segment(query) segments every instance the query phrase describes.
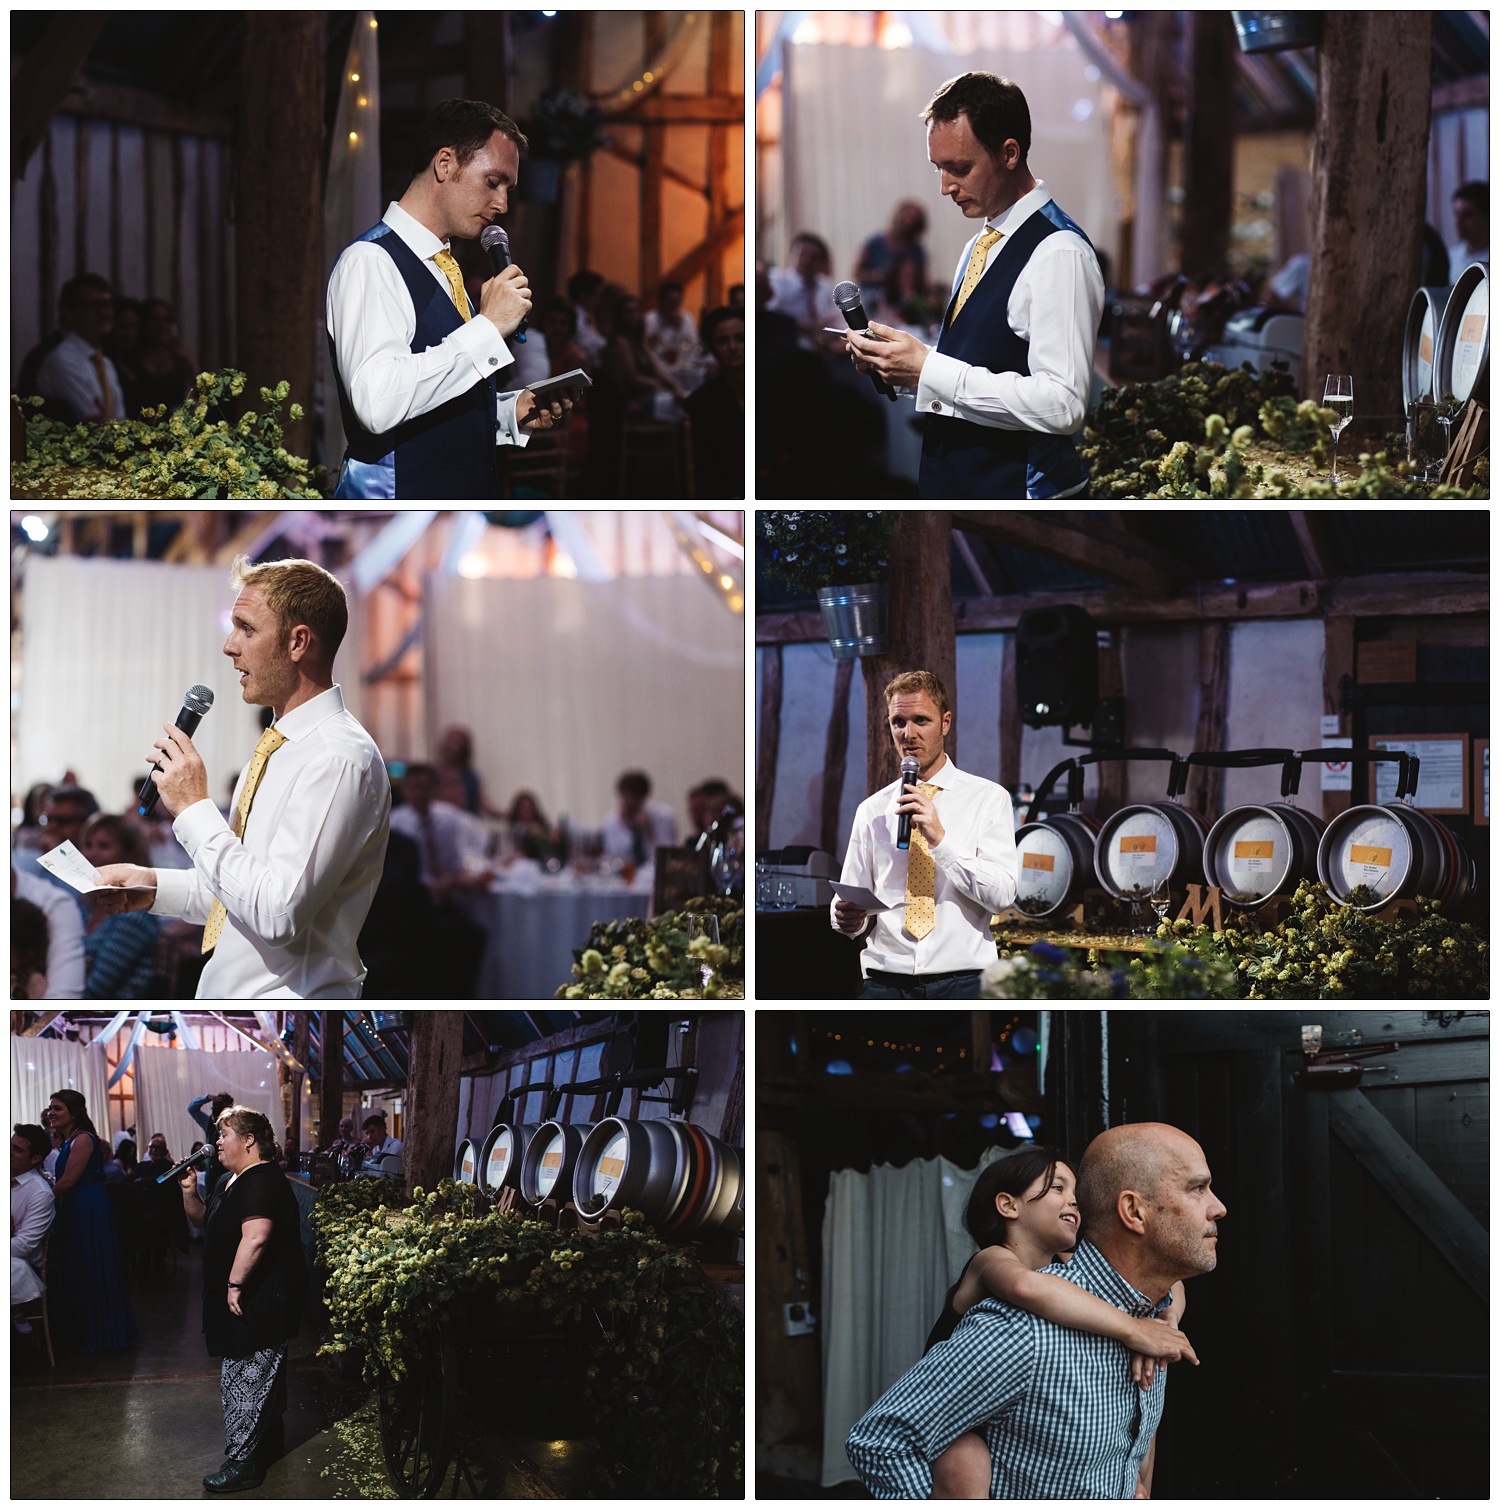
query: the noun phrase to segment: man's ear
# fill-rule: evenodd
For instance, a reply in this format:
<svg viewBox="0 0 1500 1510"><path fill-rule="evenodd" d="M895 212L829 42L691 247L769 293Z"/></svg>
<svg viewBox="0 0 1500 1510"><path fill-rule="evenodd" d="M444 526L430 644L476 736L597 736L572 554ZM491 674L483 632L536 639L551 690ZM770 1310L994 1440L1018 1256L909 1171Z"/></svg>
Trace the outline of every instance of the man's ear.
<svg viewBox="0 0 1500 1510"><path fill-rule="evenodd" d="M310 651L313 643L313 636L308 626L299 624L293 627L288 636L288 653L292 662L301 662Z"/></svg>
<svg viewBox="0 0 1500 1510"><path fill-rule="evenodd" d="M1119 1193L1117 1200L1117 1215L1122 1224L1127 1230L1142 1236L1145 1232L1148 1203L1140 1193L1128 1189Z"/></svg>

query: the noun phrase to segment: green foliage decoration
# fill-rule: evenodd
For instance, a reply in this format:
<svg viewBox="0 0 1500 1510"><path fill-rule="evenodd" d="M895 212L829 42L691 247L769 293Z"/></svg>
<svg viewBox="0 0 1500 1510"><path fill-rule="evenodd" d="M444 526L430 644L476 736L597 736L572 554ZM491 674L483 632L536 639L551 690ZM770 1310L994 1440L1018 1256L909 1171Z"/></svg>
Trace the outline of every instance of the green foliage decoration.
<svg viewBox="0 0 1500 1510"><path fill-rule="evenodd" d="M744 906L732 898L716 896L690 899L679 912L668 912L650 920L627 918L594 924L585 947L574 951L573 979L556 988L554 998L570 1000L607 1000L744 999ZM683 913L712 911L719 919L720 942L716 945L702 938L688 939ZM705 986L701 967L709 966L713 971Z"/></svg>
<svg viewBox="0 0 1500 1510"><path fill-rule="evenodd" d="M888 575L893 518L888 511L803 511L771 510L756 512L763 569L791 587L815 596L818 588L886 582Z"/></svg>
<svg viewBox="0 0 1500 1510"><path fill-rule="evenodd" d="M278 417L290 390L287 381L259 390L265 412L247 411L236 421L228 416L228 402L242 395L247 377L240 371L197 374L193 392L177 410L144 409L141 418L69 425L33 413L26 418L27 459L12 462L12 493L25 498L175 499L320 499L308 460L287 453ZM287 411L290 421L303 418L302 406L293 402ZM30 396L17 402L38 410L43 400Z"/></svg>
<svg viewBox="0 0 1500 1510"><path fill-rule="evenodd" d="M368 1380L404 1378L411 1360L446 1322L461 1340L491 1332L567 1331L586 1355L578 1417L600 1443L601 1487L608 1492L703 1497L739 1497L743 1495L744 1316L715 1289L691 1254L662 1242L639 1212L628 1211L615 1231L563 1231L508 1211L489 1210L476 1188L444 1179L434 1192L416 1188L411 1204L368 1207L369 1195L342 1194L364 1181L322 1192L314 1216L332 1335L319 1351L359 1356Z"/></svg>
<svg viewBox="0 0 1500 1510"><path fill-rule="evenodd" d="M1043 939L1022 950L1002 951L997 964L987 968L981 980L981 996L992 999L1023 1000L1223 999L1237 996L1237 980L1233 967L1190 946L1171 941L1136 952L1095 949L1064 949Z"/></svg>

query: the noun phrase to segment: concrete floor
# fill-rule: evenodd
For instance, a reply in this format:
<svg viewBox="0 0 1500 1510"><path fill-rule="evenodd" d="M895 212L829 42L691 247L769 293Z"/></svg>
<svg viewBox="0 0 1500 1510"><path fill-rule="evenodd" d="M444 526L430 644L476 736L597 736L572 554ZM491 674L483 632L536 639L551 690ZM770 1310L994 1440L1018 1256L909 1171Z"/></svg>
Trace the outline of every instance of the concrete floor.
<svg viewBox="0 0 1500 1510"><path fill-rule="evenodd" d="M342 1377L335 1360L316 1358L317 1340L310 1320L290 1347L285 1456L269 1468L263 1485L240 1497L211 1495L200 1485L203 1475L217 1470L225 1458L217 1360L207 1356L201 1332L201 1255L198 1246L156 1274L133 1276L131 1288L141 1341L136 1349L88 1356L59 1349L54 1335L57 1366L49 1371L39 1340L11 1335L11 1497L17 1499L262 1499L395 1498L382 1459L372 1392ZM510 1438L485 1444L476 1472L483 1497L523 1499L583 1498L593 1495L593 1453L588 1443Z"/></svg>

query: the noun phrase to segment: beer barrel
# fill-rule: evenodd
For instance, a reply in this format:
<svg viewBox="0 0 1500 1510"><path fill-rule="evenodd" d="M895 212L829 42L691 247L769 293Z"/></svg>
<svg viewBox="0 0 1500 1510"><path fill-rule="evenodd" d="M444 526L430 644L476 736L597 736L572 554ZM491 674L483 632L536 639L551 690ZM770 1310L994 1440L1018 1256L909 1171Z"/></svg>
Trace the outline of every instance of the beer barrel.
<svg viewBox="0 0 1500 1510"><path fill-rule="evenodd" d="M465 1139L459 1144L456 1155L453 1178L457 1183L476 1184L479 1159L479 1150L473 1140Z"/></svg>
<svg viewBox="0 0 1500 1510"><path fill-rule="evenodd" d="M1403 405L1408 408L1416 400L1432 400L1434 369L1437 341L1442 315L1451 291L1451 286L1438 287L1424 286L1417 289L1408 308L1402 354Z"/></svg>
<svg viewBox="0 0 1500 1510"><path fill-rule="evenodd" d="M639 1121L608 1117L596 1124L585 1138L574 1169L572 1186L574 1202L582 1221L598 1221L606 1210L630 1207L641 1211L658 1228L682 1201L688 1172L674 1124L663 1119Z"/></svg>
<svg viewBox="0 0 1500 1510"><path fill-rule="evenodd" d="M1489 298L1487 263L1473 262L1463 269L1455 281L1439 324L1434 363L1434 393L1439 399L1449 392L1462 403L1474 394L1487 399Z"/></svg>
<svg viewBox="0 0 1500 1510"><path fill-rule="evenodd" d="M1424 897L1437 901L1444 912L1455 910L1471 893L1475 877L1474 864L1447 826L1405 800L1383 805L1363 805L1347 809L1330 822L1318 847L1317 872L1334 896L1345 903L1356 886L1367 886L1375 899L1362 905L1362 910L1375 911L1392 899Z"/></svg>
<svg viewBox="0 0 1500 1510"><path fill-rule="evenodd" d="M1039 919L1054 917L1078 900L1086 888L1096 885L1094 856L1099 824L1078 811L1067 811L1022 826L1015 834L1017 857L1017 910L1029 917Z"/></svg>
<svg viewBox="0 0 1500 1510"><path fill-rule="evenodd" d="M520 1188L524 1199L534 1206L553 1196L565 1202L571 1195L573 1171L584 1140L592 1124L581 1125L550 1121L540 1126L527 1144L521 1166Z"/></svg>
<svg viewBox="0 0 1500 1510"><path fill-rule="evenodd" d="M1094 867L1101 885L1115 897L1132 902L1147 900L1157 882L1164 878L1174 892L1203 881L1203 854L1208 829L1199 814L1173 800L1158 803L1129 805L1106 819L1094 841Z"/></svg>
<svg viewBox="0 0 1500 1510"><path fill-rule="evenodd" d="M681 1202L663 1225L663 1234L683 1239L705 1236L723 1228L738 1231L743 1229L743 1186L742 1163L738 1150L694 1124L674 1124L679 1142L691 1166Z"/></svg>
<svg viewBox="0 0 1500 1510"><path fill-rule="evenodd" d="M479 1183L486 1192L494 1194L507 1185L519 1189L522 1160L527 1146L538 1125L497 1124L482 1144L479 1163Z"/></svg>
<svg viewBox="0 0 1500 1510"><path fill-rule="evenodd" d="M1270 896L1294 891L1299 881L1316 877L1318 847L1324 824L1290 802L1273 803L1241 806L1228 811L1210 828L1204 851L1204 871L1208 883L1219 888L1225 899L1247 909L1259 908Z"/></svg>

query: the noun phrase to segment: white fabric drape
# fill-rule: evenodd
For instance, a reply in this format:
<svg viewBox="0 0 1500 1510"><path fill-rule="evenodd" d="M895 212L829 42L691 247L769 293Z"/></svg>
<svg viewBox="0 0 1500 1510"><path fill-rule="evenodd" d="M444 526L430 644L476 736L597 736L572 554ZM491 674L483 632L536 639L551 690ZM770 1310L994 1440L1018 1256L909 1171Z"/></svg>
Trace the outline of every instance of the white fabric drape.
<svg viewBox="0 0 1500 1510"><path fill-rule="evenodd" d="M58 1089L73 1089L83 1095L91 1119L105 1143L111 1142L110 1109L106 1091L107 1063L103 1044L86 1045L62 1039L11 1035L11 1126L18 1122L37 1124L40 1113Z"/></svg>
<svg viewBox="0 0 1500 1510"><path fill-rule="evenodd" d="M910 197L927 209L930 278L946 284L974 228L939 193L939 179L928 163L920 111L938 85L964 69L988 69L1015 79L1024 90L1032 116L1031 168L1095 244L1113 254L1117 218L1103 82L1086 78L1087 57L1070 38L1065 45L1023 53L975 52L961 58L913 47L790 46L783 75L785 208L769 250L774 260L783 262L791 238L803 230L822 235L832 250L835 279L849 276L865 238L887 226L896 202Z"/></svg>
<svg viewBox="0 0 1500 1510"><path fill-rule="evenodd" d="M992 1147L973 1170L964 1170L942 1158L900 1166L875 1166L867 1173L847 1169L833 1172L824 1214L821 1319L823 1363L823 1487L857 1479L843 1447L849 1431L875 1400L918 1359L947 1292L975 1247L961 1221L977 1173L1005 1151Z"/></svg>
<svg viewBox="0 0 1500 1510"><path fill-rule="evenodd" d="M519 789L534 790L550 820L565 815L577 826L593 828L615 804L615 783L621 772L638 768L650 773L654 799L670 805L681 827L686 821L685 792L715 774L737 787L744 773L744 626L692 577L634 578L595 584L553 579L495 581L428 578L425 583L424 672L431 743L440 729L457 722L473 730L476 764L497 807Z"/></svg>
<svg viewBox="0 0 1500 1510"><path fill-rule="evenodd" d="M215 704L192 738L207 766L211 796L225 802L232 779L249 758L258 737L257 710L243 703L230 659L220 654L234 597L225 568L33 555L26 562L22 616L23 648L14 726L16 757L11 786L21 792L37 781L57 782L70 767L108 813L126 811L163 725L175 717L187 687L200 682L215 692Z"/></svg>
<svg viewBox="0 0 1500 1510"><path fill-rule="evenodd" d="M236 1103L266 1114L278 1140L283 1140L286 1128L276 1059L266 1051L233 1052L146 1047L138 1049L135 1060L136 1123L142 1157L149 1137L161 1131L175 1160L185 1158L194 1142L204 1137L201 1129L187 1113L188 1104L201 1095L223 1092L233 1093ZM303 1127L310 1130L310 1101L304 1096Z"/></svg>

